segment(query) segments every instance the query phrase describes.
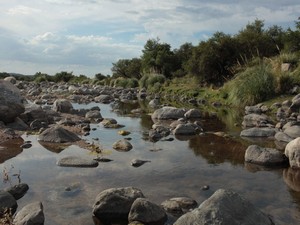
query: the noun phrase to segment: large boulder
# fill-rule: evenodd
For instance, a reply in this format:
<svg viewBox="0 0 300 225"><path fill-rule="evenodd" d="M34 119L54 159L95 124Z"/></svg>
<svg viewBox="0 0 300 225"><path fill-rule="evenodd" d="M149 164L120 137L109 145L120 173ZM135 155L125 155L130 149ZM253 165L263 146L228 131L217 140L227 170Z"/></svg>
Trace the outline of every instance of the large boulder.
<svg viewBox="0 0 300 225"><path fill-rule="evenodd" d="M6 123L13 122L15 119L17 117L26 110L23 104L23 99L21 96L19 89L12 84L12 83L8 81L0 80L0 121L2 121Z"/></svg>
<svg viewBox="0 0 300 225"><path fill-rule="evenodd" d="M186 109L173 107L168 106L164 106L166 107L163 107L154 111L154 112L151 116L152 120L158 119L159 120L175 120L181 118L183 118L185 113L186 113Z"/></svg>
<svg viewBox="0 0 300 225"><path fill-rule="evenodd" d="M201 225L205 224L214 225L258 225L272 225L274 224L269 217L262 212L258 209L254 207L251 203L238 194L232 191L221 189L219 189L208 199L201 204L198 208L181 216L173 225Z"/></svg>
<svg viewBox="0 0 300 225"><path fill-rule="evenodd" d="M133 203L130 210L128 217L128 219L129 223L134 221L138 221L144 224L149 224L164 225L167 219L167 216L165 212L162 207L155 204L144 198L137 198Z"/></svg>
<svg viewBox="0 0 300 225"><path fill-rule="evenodd" d="M95 200L95 204L93 206L93 215L101 221L108 221L122 219L127 220L132 205L134 201L138 198L144 198L143 193L139 189L131 187L125 187L123 188L113 188L105 190L98 194Z"/></svg>
<svg viewBox="0 0 300 225"><path fill-rule="evenodd" d="M275 166L286 165L287 161L286 157L283 153L276 149L270 148L265 148L255 145L250 145L247 149L245 153L245 160L246 162L264 166Z"/></svg>
<svg viewBox="0 0 300 225"><path fill-rule="evenodd" d="M23 207L16 215L14 219L14 224L17 225L43 225L45 220L43 209L43 206L41 202L34 202Z"/></svg>
<svg viewBox="0 0 300 225"><path fill-rule="evenodd" d="M286 145L284 154L288 157L290 165L293 168L300 168L300 137L297 138L291 141Z"/></svg>
<svg viewBox="0 0 300 225"><path fill-rule="evenodd" d="M69 101L65 99L57 99L53 104L53 110L57 112L66 113L71 113L73 109L73 107L70 101Z"/></svg>
<svg viewBox="0 0 300 225"><path fill-rule="evenodd" d="M39 140L42 141L47 142L60 143L75 142L80 140L80 138L74 133L63 128L59 126L55 126L51 127L42 132L39 136Z"/></svg>

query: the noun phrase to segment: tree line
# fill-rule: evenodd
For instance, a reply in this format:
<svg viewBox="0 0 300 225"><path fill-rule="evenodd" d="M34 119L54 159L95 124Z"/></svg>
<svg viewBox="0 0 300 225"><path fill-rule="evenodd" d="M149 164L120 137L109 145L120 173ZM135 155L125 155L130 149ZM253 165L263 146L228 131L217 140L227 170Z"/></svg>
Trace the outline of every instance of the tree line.
<svg viewBox="0 0 300 225"><path fill-rule="evenodd" d="M208 84L221 85L236 74L239 67L244 65L254 58L272 57L282 53L300 53L300 16L295 23L296 30L289 28L285 30L281 27L276 25L270 27L266 29L264 27L264 21L258 19L253 22L248 24L235 35L231 35L220 32L215 32L209 40L201 41L196 47L189 43L185 43L177 49L172 50L170 44L160 42L159 38L148 40L145 45L140 58L125 59L121 59L114 63L112 69L112 78L119 78L117 77L141 79L146 74L162 74L168 79L190 75L196 77L200 84Z"/></svg>

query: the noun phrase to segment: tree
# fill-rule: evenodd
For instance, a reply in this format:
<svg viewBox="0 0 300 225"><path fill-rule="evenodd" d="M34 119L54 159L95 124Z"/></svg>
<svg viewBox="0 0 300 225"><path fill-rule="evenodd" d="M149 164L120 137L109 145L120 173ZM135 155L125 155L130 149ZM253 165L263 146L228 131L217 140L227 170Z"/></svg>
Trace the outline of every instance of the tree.
<svg viewBox="0 0 300 225"><path fill-rule="evenodd" d="M67 82L69 81L74 77L73 72L71 72L61 71L60 73L56 73L54 76L54 81L57 82Z"/></svg>
<svg viewBox="0 0 300 225"><path fill-rule="evenodd" d="M113 68L112 66L111 70L113 73L113 77L135 78L139 79L141 76L141 60L137 58L132 58L134 59L121 59L119 60L115 63L113 63Z"/></svg>
<svg viewBox="0 0 300 225"><path fill-rule="evenodd" d="M293 52L300 51L300 18L299 16L298 21L295 21L296 29L297 30L293 30L290 28L288 28L286 34L285 32L284 41L285 48L284 46L285 51L289 52Z"/></svg>
<svg viewBox="0 0 300 225"><path fill-rule="evenodd" d="M145 73L152 73L163 74L167 77L171 76L172 71L177 70L173 67L175 66L174 59L174 54L171 50L171 46L169 44L163 43L164 44L159 43L159 39L155 39L149 39L145 45L143 51L142 49L143 54L141 58L142 62L142 67Z"/></svg>
<svg viewBox="0 0 300 225"><path fill-rule="evenodd" d="M106 76L101 73L97 73L96 75L95 73L95 79L100 80L102 80L106 78Z"/></svg>
<svg viewBox="0 0 300 225"><path fill-rule="evenodd" d="M175 49L174 52L174 60L175 64L174 73L171 75L174 77L179 77L183 76L187 74L187 69L188 65L187 63L190 59L192 55L194 47L191 43L186 43L182 45L181 45L179 49Z"/></svg>

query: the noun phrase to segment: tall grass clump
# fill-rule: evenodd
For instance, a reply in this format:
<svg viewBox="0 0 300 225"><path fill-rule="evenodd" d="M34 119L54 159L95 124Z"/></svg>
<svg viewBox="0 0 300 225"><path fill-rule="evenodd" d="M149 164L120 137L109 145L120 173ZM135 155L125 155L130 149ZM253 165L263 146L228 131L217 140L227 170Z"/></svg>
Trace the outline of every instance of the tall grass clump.
<svg viewBox="0 0 300 225"><path fill-rule="evenodd" d="M227 83L224 88L228 95L228 101L234 105L243 107L247 105L253 105L265 100L275 95L275 82L274 75L272 74L270 66L263 64L262 64L248 68L244 71L240 73L232 80Z"/></svg>

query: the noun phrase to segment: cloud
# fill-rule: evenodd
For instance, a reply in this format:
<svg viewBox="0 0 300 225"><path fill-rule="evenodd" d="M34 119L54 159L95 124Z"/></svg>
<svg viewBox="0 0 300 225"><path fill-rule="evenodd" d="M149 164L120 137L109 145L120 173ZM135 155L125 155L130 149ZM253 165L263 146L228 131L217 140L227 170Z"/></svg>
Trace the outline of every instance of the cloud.
<svg viewBox="0 0 300 225"><path fill-rule="evenodd" d="M15 72L34 73L38 71L49 73L60 72L61 69L74 71L74 74L81 73L92 76L96 73L110 73L111 64L119 59L126 58L139 57L144 45L148 39L159 37L162 42L169 43L174 49L187 42L191 42L196 45L199 41L207 39L210 35L217 31L232 34L236 33L248 23L253 21L257 18L265 21L266 26L277 25L286 27L294 25L294 21L299 17L300 3L294 0L278 1L280 0L252 1L242 1L232 0L224 2L223 0L178 0L168 1L154 0L150 1L134 0L47 0L40 1L36 0L20 1L12 0L3 2L1 6L2 12L0 16L0 67L2 71Z"/></svg>

